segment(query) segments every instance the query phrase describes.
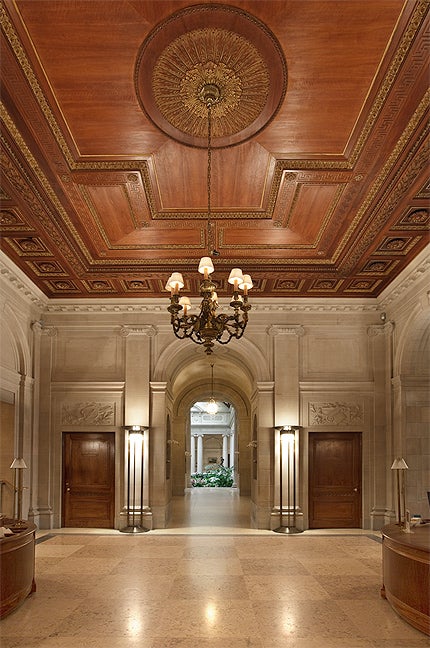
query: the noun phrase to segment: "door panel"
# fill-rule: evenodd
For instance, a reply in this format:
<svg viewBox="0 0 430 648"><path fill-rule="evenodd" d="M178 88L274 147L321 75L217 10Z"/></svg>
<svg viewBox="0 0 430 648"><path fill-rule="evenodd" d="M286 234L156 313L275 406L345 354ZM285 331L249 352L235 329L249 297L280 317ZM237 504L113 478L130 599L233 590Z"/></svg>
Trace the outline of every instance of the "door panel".
<svg viewBox="0 0 430 648"><path fill-rule="evenodd" d="M309 433L309 528L361 528L361 433Z"/></svg>
<svg viewBox="0 0 430 648"><path fill-rule="evenodd" d="M64 433L63 438L63 510L62 523L64 527L74 527L113 528L114 524L115 448L115 433Z"/></svg>

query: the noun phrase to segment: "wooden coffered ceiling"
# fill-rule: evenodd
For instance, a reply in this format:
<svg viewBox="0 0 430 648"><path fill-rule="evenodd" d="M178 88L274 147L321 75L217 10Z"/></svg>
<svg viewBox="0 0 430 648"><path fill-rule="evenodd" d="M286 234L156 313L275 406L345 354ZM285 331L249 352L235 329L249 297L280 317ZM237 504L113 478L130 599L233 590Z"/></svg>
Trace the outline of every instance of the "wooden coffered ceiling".
<svg viewBox="0 0 430 648"><path fill-rule="evenodd" d="M422 0L236 0L231 5L173 0L5 0L2 6L2 127L1 230L3 251L49 297L161 297L170 272L178 269L185 277L185 293L198 294L198 260L208 252L207 191L207 152L192 122L186 121L194 108L186 102L185 74L198 84L202 66L214 65L222 84L233 79L233 103L237 85L244 94L249 83L257 83L249 105L238 107L240 137L214 138L211 171L211 230L216 251L214 279L225 296L229 269L237 265L253 276L255 297L376 297L429 242L429 2ZM196 46L192 32L207 39L216 30L224 60L214 62L210 47ZM168 117L157 118L174 94L181 115L178 126L170 130ZM161 58L179 83L164 82L171 96L165 98L163 80L153 80ZM262 70L258 83L243 62L249 59ZM182 54L170 46L180 38Z"/></svg>

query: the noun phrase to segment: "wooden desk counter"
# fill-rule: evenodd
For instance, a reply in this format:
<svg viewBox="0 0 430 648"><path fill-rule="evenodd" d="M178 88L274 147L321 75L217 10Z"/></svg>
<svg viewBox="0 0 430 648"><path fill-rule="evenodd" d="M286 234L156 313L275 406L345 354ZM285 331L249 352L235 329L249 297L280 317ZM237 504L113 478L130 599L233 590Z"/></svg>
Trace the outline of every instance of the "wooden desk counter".
<svg viewBox="0 0 430 648"><path fill-rule="evenodd" d="M25 522L23 529L11 536L0 538L0 619L10 613L15 609L36 589L34 576L35 572L35 537L36 525ZM17 521L11 520L3 520L1 524L12 529Z"/></svg>
<svg viewBox="0 0 430 648"><path fill-rule="evenodd" d="M395 611L406 621L425 634L430 635L430 524L422 524L411 528L411 533L407 533L397 525L390 525L382 528L383 585L380 594L387 599Z"/></svg>

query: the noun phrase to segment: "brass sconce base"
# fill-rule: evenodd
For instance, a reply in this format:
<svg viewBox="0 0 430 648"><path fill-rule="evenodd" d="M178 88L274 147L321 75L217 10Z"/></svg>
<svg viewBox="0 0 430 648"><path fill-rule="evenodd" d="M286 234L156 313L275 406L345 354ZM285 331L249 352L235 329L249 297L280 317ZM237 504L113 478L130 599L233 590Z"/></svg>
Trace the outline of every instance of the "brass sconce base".
<svg viewBox="0 0 430 648"><path fill-rule="evenodd" d="M273 530L274 532L284 534L289 534L287 535L302 533L303 531L294 526L281 526Z"/></svg>

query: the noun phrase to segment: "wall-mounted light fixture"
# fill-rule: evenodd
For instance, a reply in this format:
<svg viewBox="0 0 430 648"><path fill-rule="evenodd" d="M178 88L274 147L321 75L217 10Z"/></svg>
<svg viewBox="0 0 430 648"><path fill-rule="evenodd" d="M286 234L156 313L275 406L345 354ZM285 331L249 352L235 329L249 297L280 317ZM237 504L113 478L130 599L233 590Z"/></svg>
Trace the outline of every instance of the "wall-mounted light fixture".
<svg viewBox="0 0 430 648"><path fill-rule="evenodd" d="M408 468L408 466L403 458L396 458L393 462L391 469L396 471L397 475L396 483L397 485L397 524L400 526L404 526L406 519L405 485L405 472Z"/></svg>
<svg viewBox="0 0 430 648"><path fill-rule="evenodd" d="M296 527L296 433L300 429L296 426L287 425L274 428L279 432L279 511L280 523L279 527L275 528L274 532L285 534L295 534L303 532ZM284 502L284 489L286 494L286 501ZM286 514L284 514L284 504L286 507ZM284 481L286 488L284 488Z"/></svg>
<svg viewBox="0 0 430 648"><path fill-rule="evenodd" d="M27 468L27 466L23 458L15 458L9 468L14 469L14 473L13 488L14 496L13 517L20 522L22 515L23 476L22 471Z"/></svg>
<svg viewBox="0 0 430 648"><path fill-rule="evenodd" d="M127 446L127 526L119 530L123 533L140 533L150 531L143 526L143 512L144 508L143 503L144 467L144 433L150 428L140 425L131 425L124 428L127 434L126 440Z"/></svg>

